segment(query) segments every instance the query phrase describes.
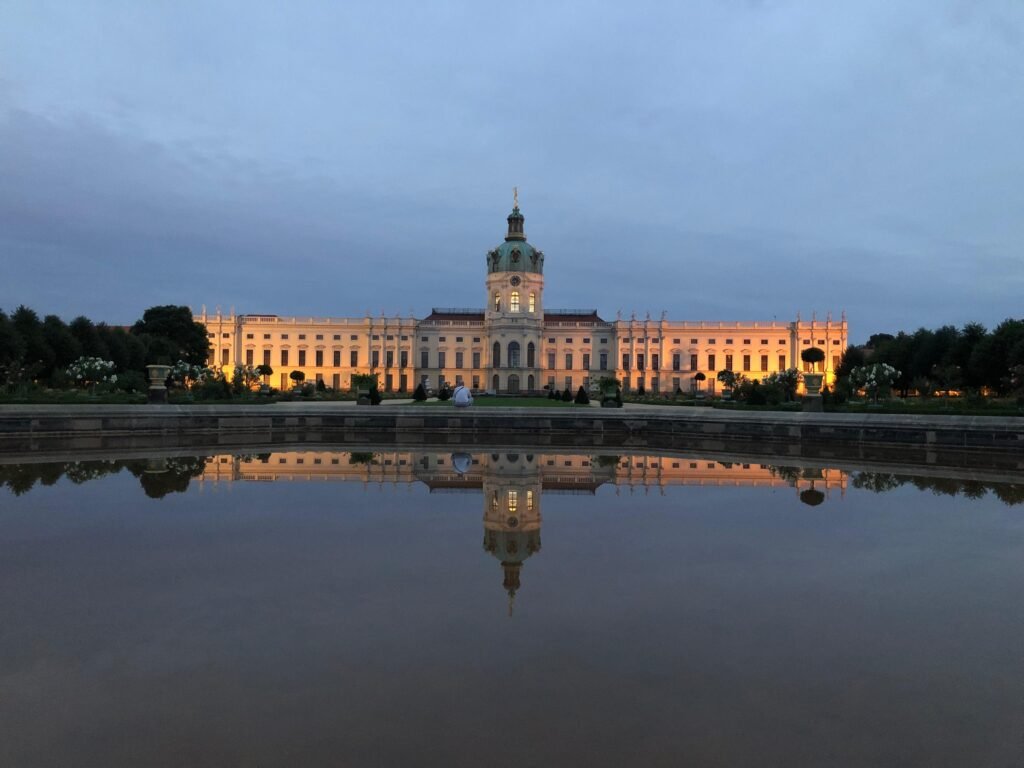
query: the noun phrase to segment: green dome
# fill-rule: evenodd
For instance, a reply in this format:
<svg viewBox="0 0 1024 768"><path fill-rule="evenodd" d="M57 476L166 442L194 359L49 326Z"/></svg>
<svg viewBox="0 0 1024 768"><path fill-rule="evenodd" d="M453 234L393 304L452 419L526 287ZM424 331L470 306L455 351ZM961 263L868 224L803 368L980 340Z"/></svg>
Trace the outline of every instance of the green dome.
<svg viewBox="0 0 1024 768"><path fill-rule="evenodd" d="M529 272L543 274L544 253L536 249L526 241L523 229L524 217L517 206L508 217L509 230L504 242L487 253L488 273L505 272Z"/></svg>
<svg viewBox="0 0 1024 768"><path fill-rule="evenodd" d="M488 253L488 273L503 272L529 272L543 274L544 254L524 240L510 240L499 245Z"/></svg>

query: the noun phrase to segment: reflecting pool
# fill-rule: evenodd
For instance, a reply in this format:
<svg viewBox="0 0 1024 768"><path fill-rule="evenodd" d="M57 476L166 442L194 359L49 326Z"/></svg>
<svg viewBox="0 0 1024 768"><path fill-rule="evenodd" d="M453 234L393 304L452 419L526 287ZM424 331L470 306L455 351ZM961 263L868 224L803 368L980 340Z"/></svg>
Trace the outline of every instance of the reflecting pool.
<svg viewBox="0 0 1024 768"><path fill-rule="evenodd" d="M1024 762L1024 485L1012 477L917 475L892 467L783 466L680 455L578 455L454 449L449 452L311 450L0 465L0 766L624 766L1019 766Z"/></svg>

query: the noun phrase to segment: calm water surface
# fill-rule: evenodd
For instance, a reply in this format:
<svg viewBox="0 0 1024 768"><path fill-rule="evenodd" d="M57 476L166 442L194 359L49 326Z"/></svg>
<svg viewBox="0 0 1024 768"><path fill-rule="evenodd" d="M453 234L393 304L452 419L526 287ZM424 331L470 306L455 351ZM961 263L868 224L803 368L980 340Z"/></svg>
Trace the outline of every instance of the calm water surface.
<svg viewBox="0 0 1024 768"><path fill-rule="evenodd" d="M661 766L1024 766L1024 509L1022 488L809 468L772 468L675 456L303 452L0 468L0 766Z"/></svg>

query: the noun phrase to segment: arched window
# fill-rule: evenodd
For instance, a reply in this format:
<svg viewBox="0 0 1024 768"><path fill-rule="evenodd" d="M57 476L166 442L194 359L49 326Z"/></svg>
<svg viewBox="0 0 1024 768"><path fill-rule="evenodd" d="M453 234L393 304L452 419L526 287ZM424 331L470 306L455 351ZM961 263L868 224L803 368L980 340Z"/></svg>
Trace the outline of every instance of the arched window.
<svg viewBox="0 0 1024 768"><path fill-rule="evenodd" d="M510 393L515 394L519 393L519 379L518 375L512 374L508 377L507 387L507 391Z"/></svg>
<svg viewBox="0 0 1024 768"><path fill-rule="evenodd" d="M493 346L492 357L492 367L497 368L501 365L500 361L501 357L501 347L499 342L494 342Z"/></svg>
<svg viewBox="0 0 1024 768"><path fill-rule="evenodd" d="M528 311L533 314L536 310L536 296L534 292L530 292L528 299Z"/></svg>
<svg viewBox="0 0 1024 768"><path fill-rule="evenodd" d="M535 366L535 346L533 342L529 342L527 346L527 359L526 366L531 368ZM531 389L533 388L532 383L529 388Z"/></svg>
<svg viewBox="0 0 1024 768"><path fill-rule="evenodd" d="M520 297L519 292L515 290L511 292L510 299L510 312L520 312Z"/></svg>
<svg viewBox="0 0 1024 768"><path fill-rule="evenodd" d="M499 375L495 374L492 379L492 388L496 394L499 390Z"/></svg>
<svg viewBox="0 0 1024 768"><path fill-rule="evenodd" d="M494 311L498 312L501 311L501 297L500 293L496 292L494 294Z"/></svg>
<svg viewBox="0 0 1024 768"><path fill-rule="evenodd" d="M530 374L527 379L527 389L532 392L535 388L535 380L534 375Z"/></svg>
<svg viewBox="0 0 1024 768"><path fill-rule="evenodd" d="M508 343L508 367L515 368L520 367L520 346L518 342L514 341Z"/></svg>

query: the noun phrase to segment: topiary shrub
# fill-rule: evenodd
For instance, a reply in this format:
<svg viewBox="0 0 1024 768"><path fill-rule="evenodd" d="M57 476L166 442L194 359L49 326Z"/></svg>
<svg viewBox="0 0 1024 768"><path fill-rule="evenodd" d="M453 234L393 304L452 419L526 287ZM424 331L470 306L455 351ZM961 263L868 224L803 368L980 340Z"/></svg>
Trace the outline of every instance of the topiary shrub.
<svg viewBox="0 0 1024 768"><path fill-rule="evenodd" d="M422 402L428 400L425 388L421 381L416 388L413 394L413 400L418 402Z"/></svg>
<svg viewBox="0 0 1024 768"><path fill-rule="evenodd" d="M561 401L566 402L572 402L573 396L569 388L567 386L561 394Z"/></svg>
<svg viewBox="0 0 1024 768"><path fill-rule="evenodd" d="M452 395L452 390L447 387L449 386L445 385L440 388L437 395L438 400L445 401L449 400Z"/></svg>
<svg viewBox="0 0 1024 768"><path fill-rule="evenodd" d="M645 388L643 383L640 383L637 388L637 395L641 397L645 396L646 393Z"/></svg>
<svg viewBox="0 0 1024 768"><path fill-rule="evenodd" d="M582 385L581 385L578 390L575 397L574 402L580 405L586 405L590 403L590 399L587 393Z"/></svg>

